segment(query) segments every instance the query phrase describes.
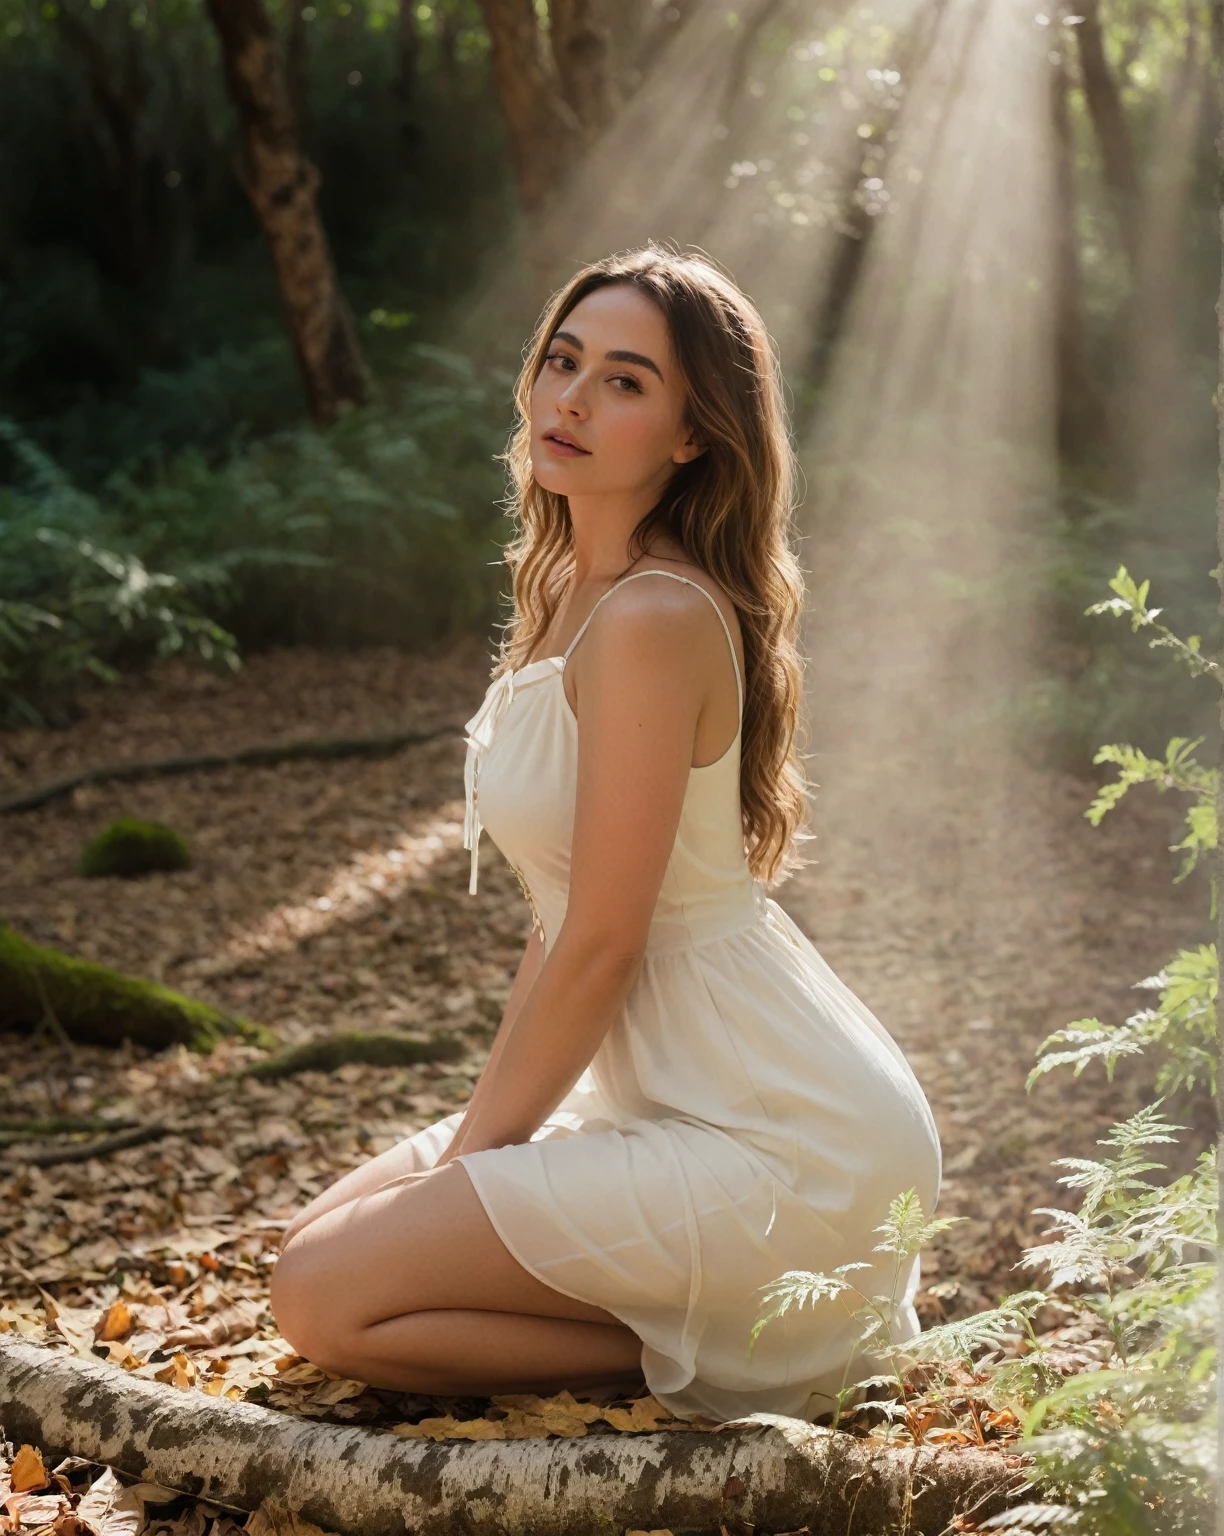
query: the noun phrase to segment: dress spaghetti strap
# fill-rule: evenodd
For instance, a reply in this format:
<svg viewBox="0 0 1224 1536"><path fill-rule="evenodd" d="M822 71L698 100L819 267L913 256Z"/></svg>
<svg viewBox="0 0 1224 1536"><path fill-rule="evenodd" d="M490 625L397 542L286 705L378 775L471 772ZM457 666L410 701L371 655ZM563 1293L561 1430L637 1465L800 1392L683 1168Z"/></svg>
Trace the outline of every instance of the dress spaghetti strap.
<svg viewBox="0 0 1224 1536"><path fill-rule="evenodd" d="M728 641L736 681L738 710L741 720L743 711L743 691L738 660L729 627L720 606L710 593L700 584L678 573L666 571L647 570L633 573L617 581L600 597L574 637L564 654L563 660L567 662L570 655L582 637L602 602L622 585L639 577L662 576L683 582L693 587L704 595L714 608Z"/></svg>

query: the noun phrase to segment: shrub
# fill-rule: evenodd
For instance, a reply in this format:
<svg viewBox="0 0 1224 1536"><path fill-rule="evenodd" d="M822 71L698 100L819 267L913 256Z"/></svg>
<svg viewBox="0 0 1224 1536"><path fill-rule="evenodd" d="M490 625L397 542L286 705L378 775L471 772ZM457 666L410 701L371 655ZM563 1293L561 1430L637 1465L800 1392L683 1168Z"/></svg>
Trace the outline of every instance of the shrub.
<svg viewBox="0 0 1224 1536"><path fill-rule="evenodd" d="M510 411L510 376L453 353L420 345L404 349L413 369L389 396L321 431L307 426L286 429L212 459L199 448L149 454L110 473L96 494L84 491L12 423L0 420L0 443L8 446L16 483L0 487L0 539L7 555L0 575L0 718L46 719L64 713L82 676L113 680L118 668L150 655L188 652L219 666L237 666L239 644L430 644L469 629L487 630L496 612L501 580L500 452Z"/></svg>

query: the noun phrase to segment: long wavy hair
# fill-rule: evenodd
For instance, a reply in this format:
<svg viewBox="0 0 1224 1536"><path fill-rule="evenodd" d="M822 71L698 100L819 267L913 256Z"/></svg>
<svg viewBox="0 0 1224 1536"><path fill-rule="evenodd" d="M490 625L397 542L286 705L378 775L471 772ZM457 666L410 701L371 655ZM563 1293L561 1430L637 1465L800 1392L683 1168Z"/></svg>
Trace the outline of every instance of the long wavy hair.
<svg viewBox="0 0 1224 1536"><path fill-rule="evenodd" d="M632 285L662 310L687 391L686 422L706 448L696 460L678 467L661 499L635 526L628 551L636 559L657 532L669 535L732 599L740 620L746 658L740 792L746 858L754 878L776 885L804 863L794 845L806 840L807 782L798 753L802 663L797 641L804 596L803 575L793 548L797 473L788 432L779 365L759 311L733 281L705 255L679 252L654 243L585 266L550 299L527 348L515 391L517 418L505 455L510 487L505 506L517 529L503 554L512 576L513 612L503 631L494 677L524 664L551 624L574 570L572 526L566 497L541 488L532 474L530 451L530 397L558 327L588 294L612 284Z"/></svg>

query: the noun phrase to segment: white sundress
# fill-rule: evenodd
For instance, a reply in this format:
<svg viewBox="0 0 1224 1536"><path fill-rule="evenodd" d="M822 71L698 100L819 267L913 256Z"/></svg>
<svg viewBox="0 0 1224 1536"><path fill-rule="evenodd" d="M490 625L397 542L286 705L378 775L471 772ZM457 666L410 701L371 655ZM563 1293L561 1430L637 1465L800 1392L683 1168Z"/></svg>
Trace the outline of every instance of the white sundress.
<svg viewBox="0 0 1224 1536"><path fill-rule="evenodd" d="M643 1376L654 1397L679 1416L725 1420L756 1411L811 1417L828 1410L838 1389L877 1368L855 1350L859 1329L842 1299L793 1311L764 1329L749 1357L750 1333L766 1285L790 1269L825 1270L857 1260L873 1264L852 1276L866 1292L891 1290L893 1258L873 1252L891 1198L915 1187L928 1217L935 1208L941 1176L941 1150L929 1104L899 1047L748 869L739 807L742 725L718 761L692 769L640 972L584 1075L528 1142L458 1155L494 1227L516 1260L547 1286L609 1311L641 1338ZM476 892L479 834L484 824L521 881L548 953L566 913L580 728L562 688L563 668L598 609L625 582L650 576L685 581L713 603L731 646L742 720L742 683L727 621L706 589L676 573L650 570L625 576L603 595L563 656L540 659L494 680L467 728L465 847L471 848L470 891ZM449 1144L463 1114L456 1112L410 1138L420 1167L431 1167ZM892 1331L898 1342L914 1335L918 1260L901 1276Z"/></svg>

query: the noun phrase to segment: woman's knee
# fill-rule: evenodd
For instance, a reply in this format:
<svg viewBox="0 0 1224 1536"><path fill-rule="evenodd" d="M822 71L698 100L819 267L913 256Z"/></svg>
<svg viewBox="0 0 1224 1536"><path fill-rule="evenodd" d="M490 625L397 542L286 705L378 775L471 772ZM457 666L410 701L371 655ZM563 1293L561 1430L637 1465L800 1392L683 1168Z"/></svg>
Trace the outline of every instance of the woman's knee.
<svg viewBox="0 0 1224 1536"><path fill-rule="evenodd" d="M299 1232L285 1242L270 1276L269 1289L270 1307L279 1332L297 1353L326 1369L328 1365L323 1357L343 1332L342 1300L329 1285L326 1270Z"/></svg>

